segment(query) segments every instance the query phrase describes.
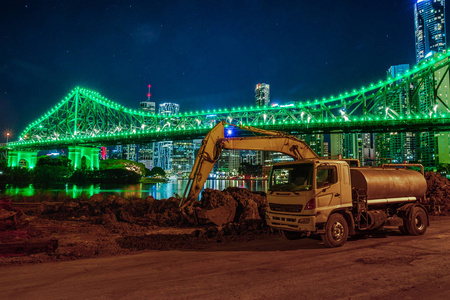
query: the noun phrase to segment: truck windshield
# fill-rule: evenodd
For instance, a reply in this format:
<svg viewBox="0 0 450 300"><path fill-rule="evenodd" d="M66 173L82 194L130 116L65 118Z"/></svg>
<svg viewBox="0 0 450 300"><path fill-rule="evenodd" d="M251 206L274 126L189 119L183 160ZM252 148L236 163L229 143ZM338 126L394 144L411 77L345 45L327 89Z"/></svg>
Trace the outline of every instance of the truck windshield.
<svg viewBox="0 0 450 300"><path fill-rule="evenodd" d="M303 191L312 189L313 169L313 164L297 164L299 165L281 166L277 166L273 167L270 183L269 191Z"/></svg>

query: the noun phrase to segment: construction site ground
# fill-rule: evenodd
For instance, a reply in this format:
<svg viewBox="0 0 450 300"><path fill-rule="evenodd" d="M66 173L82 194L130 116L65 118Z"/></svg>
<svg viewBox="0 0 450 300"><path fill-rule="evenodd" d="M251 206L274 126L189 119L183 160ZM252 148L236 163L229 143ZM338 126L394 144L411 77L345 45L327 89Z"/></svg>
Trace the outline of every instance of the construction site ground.
<svg viewBox="0 0 450 300"><path fill-rule="evenodd" d="M352 238L341 248L325 248L319 240L311 239L288 241L276 234L247 235L237 239L206 239L202 244L175 243L197 228L152 228L153 240L147 244L159 245L160 250L133 250L120 247L114 234L101 225L89 225L81 221L66 221L52 225L65 228L58 233L59 247L55 253L49 254L42 253L29 255L25 257L2 257L0 299L288 299L373 299L391 297L395 299L445 299L450 289L450 216L431 217L431 224L424 236L403 236L393 227L369 235L362 235Z"/></svg>

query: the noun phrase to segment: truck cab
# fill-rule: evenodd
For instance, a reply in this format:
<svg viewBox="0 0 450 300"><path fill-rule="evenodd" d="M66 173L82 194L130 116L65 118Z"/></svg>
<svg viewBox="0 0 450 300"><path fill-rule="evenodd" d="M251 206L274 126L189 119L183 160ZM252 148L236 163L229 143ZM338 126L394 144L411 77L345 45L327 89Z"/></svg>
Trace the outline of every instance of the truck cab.
<svg viewBox="0 0 450 300"><path fill-rule="evenodd" d="M337 160L328 160L315 159L277 164L272 167L267 195L268 207L266 214L266 223L273 228L281 230L286 238L292 239L301 235L307 235L317 233L322 233L329 216L336 211L351 209L352 205L352 191L350 179L350 168L348 162Z"/></svg>

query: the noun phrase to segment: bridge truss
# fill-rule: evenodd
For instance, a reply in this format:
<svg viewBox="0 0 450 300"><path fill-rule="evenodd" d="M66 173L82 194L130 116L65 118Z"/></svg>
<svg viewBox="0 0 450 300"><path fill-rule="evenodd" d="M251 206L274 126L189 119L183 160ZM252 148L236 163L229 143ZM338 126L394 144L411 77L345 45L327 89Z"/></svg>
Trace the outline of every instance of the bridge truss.
<svg viewBox="0 0 450 300"><path fill-rule="evenodd" d="M345 132L399 132L450 131L450 109L448 103L450 79L449 71L450 61L450 53L439 54L419 64L404 74L357 89L327 98L295 102L282 106L223 108L205 111L185 112L170 116L155 114L125 107L112 101L93 91L78 87L72 90L68 95L41 117L27 126L20 136L20 140L7 145L12 148L25 149L67 148L72 145L106 145L140 143L155 141L186 139L203 137L217 122L224 120L229 123L290 132L294 134Z"/></svg>

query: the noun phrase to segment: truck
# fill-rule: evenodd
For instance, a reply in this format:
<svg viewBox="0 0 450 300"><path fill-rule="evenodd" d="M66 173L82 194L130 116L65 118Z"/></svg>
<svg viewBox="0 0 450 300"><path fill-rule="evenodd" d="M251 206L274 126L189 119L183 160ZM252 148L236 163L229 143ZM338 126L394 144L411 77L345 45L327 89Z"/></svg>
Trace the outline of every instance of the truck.
<svg viewBox="0 0 450 300"><path fill-rule="evenodd" d="M235 137L225 137L224 130L226 126L235 126L221 121L208 133L203 141L190 175L188 184L180 205L186 217L195 218L195 211L193 207L209 174L223 149L257 150L281 152L292 157L295 161L283 163L274 164L270 172L267 195L267 208L265 218L267 225L280 232L286 239L294 240L306 237L320 236L326 247L340 247L346 243L348 236L379 229L385 226L397 226L402 234L421 235L425 233L429 224L429 219L423 204L427 187L422 165L395 164L383 165L379 167L362 167L354 160L321 158L302 140L282 132L266 130L247 126L241 128L254 134L253 136ZM410 168L420 168L419 172Z"/></svg>

